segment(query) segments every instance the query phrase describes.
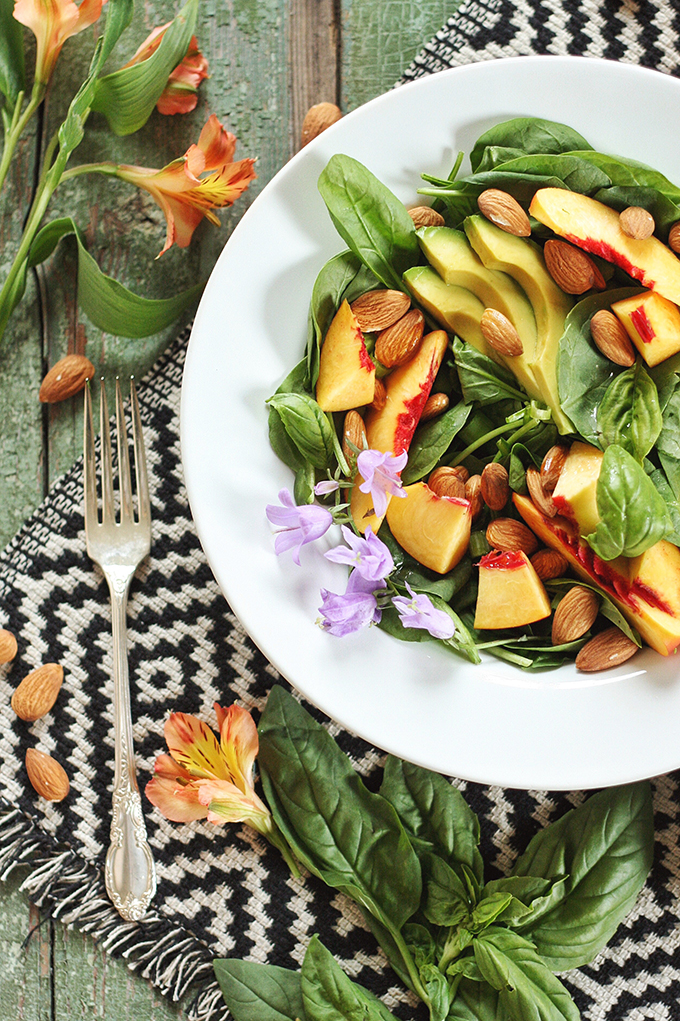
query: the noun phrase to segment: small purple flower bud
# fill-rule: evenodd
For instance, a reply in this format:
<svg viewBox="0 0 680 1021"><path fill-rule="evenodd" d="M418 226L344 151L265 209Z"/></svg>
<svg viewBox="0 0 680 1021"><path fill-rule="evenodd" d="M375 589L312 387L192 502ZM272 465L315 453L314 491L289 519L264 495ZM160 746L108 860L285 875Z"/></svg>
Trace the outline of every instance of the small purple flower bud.
<svg viewBox="0 0 680 1021"><path fill-rule="evenodd" d="M357 469L364 481L359 487L360 491L364 493L370 493L376 515L381 518L385 513L388 505L387 495L405 497L400 478L398 474L406 465L408 457L406 451L396 457L391 454L370 449L360 452L357 458Z"/></svg>
<svg viewBox="0 0 680 1021"><path fill-rule="evenodd" d="M341 484L334 480L322 480L314 486L314 492L316 496L326 495L339 489Z"/></svg>
<svg viewBox="0 0 680 1021"><path fill-rule="evenodd" d="M411 597L397 596L392 599L393 605L397 608L402 626L407 627L426 629L434 638L443 639L451 639L455 632L455 625L453 620L445 611L436 609L427 595L414 592L407 581L406 586Z"/></svg>
<svg viewBox="0 0 680 1021"><path fill-rule="evenodd" d="M300 566L299 554L302 546L314 541L324 535L334 520L329 510L316 504L296 506L288 489L283 489L278 493L282 506L270 505L266 506L266 516L271 523L279 526L275 541L275 551L277 555L292 549L294 562Z"/></svg>

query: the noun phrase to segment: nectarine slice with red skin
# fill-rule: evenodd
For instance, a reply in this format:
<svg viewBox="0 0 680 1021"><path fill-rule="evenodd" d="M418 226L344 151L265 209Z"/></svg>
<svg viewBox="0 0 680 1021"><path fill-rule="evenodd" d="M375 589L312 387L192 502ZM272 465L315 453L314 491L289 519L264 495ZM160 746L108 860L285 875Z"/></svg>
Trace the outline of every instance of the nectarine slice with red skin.
<svg viewBox="0 0 680 1021"><path fill-rule="evenodd" d="M367 351L363 334L348 303L345 299L332 321L321 348L319 366L319 374L316 386L316 401L324 412L342 411L364 406L372 401L375 387L375 365Z"/></svg>
<svg viewBox="0 0 680 1021"><path fill-rule="evenodd" d="M383 408L369 410L365 420L368 448L396 456L408 450L417 425L448 346L448 337L445 331L435 330L424 337L418 350L410 360L385 377L386 400ZM369 525L376 534L382 521L375 513L370 495L361 492L359 487L364 480L357 474L351 495L351 511L357 528L363 533Z"/></svg>
<svg viewBox="0 0 680 1021"><path fill-rule="evenodd" d="M536 192L529 209L530 214L557 234L586 251L599 256L623 269L646 287L676 303L680 303L680 262L667 246L654 236L644 239L631 238L622 231L617 211L592 198L560 188L543 188Z"/></svg>
<svg viewBox="0 0 680 1021"><path fill-rule="evenodd" d="M597 447L576 440L571 446L553 493L552 498L559 514L574 520L577 524L581 535L590 535L595 529L600 519L596 499L596 489L604 454Z"/></svg>
<svg viewBox="0 0 680 1021"><path fill-rule="evenodd" d="M521 551L504 552L492 551L481 558L479 565L479 584L474 624L474 628L479 630L512 628L527 625L550 616L551 610L550 600L544 586L526 554Z"/></svg>
<svg viewBox="0 0 680 1021"><path fill-rule="evenodd" d="M439 496L424 482L419 482L404 488L407 497L391 500L387 510L387 521L394 537L404 550L425 566L440 574L445 574L458 564L468 548L471 529L471 503L464 498Z"/></svg>
<svg viewBox="0 0 680 1021"><path fill-rule="evenodd" d="M680 310L677 305L654 291L649 291L613 303L611 308L623 325L638 351L649 366L654 366L680 351Z"/></svg>

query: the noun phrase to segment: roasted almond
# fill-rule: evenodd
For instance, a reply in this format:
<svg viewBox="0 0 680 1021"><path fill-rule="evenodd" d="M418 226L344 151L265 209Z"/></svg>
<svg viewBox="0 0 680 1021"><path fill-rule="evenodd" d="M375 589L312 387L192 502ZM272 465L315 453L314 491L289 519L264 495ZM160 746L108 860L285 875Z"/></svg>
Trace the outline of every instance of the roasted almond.
<svg viewBox="0 0 680 1021"><path fill-rule="evenodd" d="M616 626L612 626L596 635L579 650L575 662L578 669L585 672L592 672L607 669L621 664L631 658L639 649L636 643L629 638Z"/></svg>
<svg viewBox="0 0 680 1021"><path fill-rule="evenodd" d="M70 788L68 776L60 763L49 755L29 747L26 753L25 762L28 777L33 787L40 796L49 801L57 802L62 800L68 795Z"/></svg>
<svg viewBox="0 0 680 1021"><path fill-rule="evenodd" d="M501 510L506 504L510 494L508 472L500 463L492 462L484 467L481 477L481 494L484 501L491 510Z"/></svg>
<svg viewBox="0 0 680 1021"><path fill-rule="evenodd" d="M545 548L537 551L531 558L531 563L539 578L544 582L555 578L562 577L568 568L568 563L565 557L556 550Z"/></svg>
<svg viewBox="0 0 680 1021"><path fill-rule="evenodd" d="M526 212L510 194L498 189L487 189L480 194L477 201L480 212L489 220L501 229L516 236L528 237L531 233L531 226L529 218Z"/></svg>
<svg viewBox="0 0 680 1021"><path fill-rule="evenodd" d="M523 353L523 345L515 327L505 315L494 309L486 308L481 316L480 327L483 337L492 348L501 355L514 357Z"/></svg>
<svg viewBox="0 0 680 1021"><path fill-rule="evenodd" d="M526 482L529 494L534 504L542 514L548 517L554 517L557 513L557 508L550 494L545 490L541 480L541 472L533 466L529 466L526 471Z"/></svg>
<svg viewBox="0 0 680 1021"><path fill-rule="evenodd" d="M597 616L599 609L599 600L595 592L581 586L575 586L567 592L558 605L554 614L552 626L552 641L554 645L559 645L574 641L582 637L592 626Z"/></svg>
<svg viewBox="0 0 680 1021"><path fill-rule="evenodd" d="M475 475L468 478L465 482L465 498L469 501L470 505L471 516L474 521L477 518L483 509L484 503L481 490L481 475Z"/></svg>
<svg viewBox="0 0 680 1021"><path fill-rule="evenodd" d="M606 309L601 309L593 315L590 321L590 329L593 340L601 352L611 361L618 365L629 367L635 363L635 352L631 341L623 325L613 312Z"/></svg>
<svg viewBox="0 0 680 1021"><path fill-rule="evenodd" d="M638 206L629 206L620 213L619 221L621 229L626 236L636 239L644 240L652 236L656 227L654 217L645 209Z"/></svg>
<svg viewBox="0 0 680 1021"><path fill-rule="evenodd" d="M560 443L551 447L544 457L541 465L540 474L541 482L545 491L551 494L556 486L561 474L569 452L568 448Z"/></svg>
<svg viewBox="0 0 680 1021"><path fill-rule="evenodd" d="M387 399L387 393L384 382L376 376L375 380L373 401L372 401L371 406L375 411L380 411L385 407Z"/></svg>
<svg viewBox="0 0 680 1021"><path fill-rule="evenodd" d="M322 102L309 108L304 118L301 133L301 148L303 147L342 117L342 113L338 106L329 102Z"/></svg>
<svg viewBox="0 0 680 1021"><path fill-rule="evenodd" d="M598 268L590 257L578 248L560 240L552 239L547 241L544 247L544 258L548 271L555 282L566 294L579 295L593 288L603 289L605 283Z"/></svg>
<svg viewBox="0 0 680 1021"><path fill-rule="evenodd" d="M409 296L400 291L388 289L368 291L352 303L351 307L360 328L364 332L376 332L386 329L407 313L411 303Z"/></svg>
<svg viewBox="0 0 680 1021"><path fill-rule="evenodd" d="M12 708L18 717L25 721L31 722L44 716L54 705L63 680L63 668L57 663L48 663L43 665L25 676L13 694L11 701Z"/></svg>
<svg viewBox="0 0 680 1021"><path fill-rule="evenodd" d="M419 421L424 422L428 421L438 416L448 409L449 405L449 398L445 393L437 392L429 396L423 408Z"/></svg>
<svg viewBox="0 0 680 1021"><path fill-rule="evenodd" d="M455 468L451 468L443 466L434 470L431 474L428 480L428 486L437 496L446 497L465 498L465 483L460 477Z"/></svg>
<svg viewBox="0 0 680 1021"><path fill-rule="evenodd" d="M491 547L502 552L523 552L530 557L537 549L538 541L535 535L523 522L510 518L498 518L490 522L486 530L486 539Z"/></svg>
<svg viewBox="0 0 680 1021"><path fill-rule="evenodd" d="M416 228L431 226L443 226L445 222L444 218L440 213L428 206L418 206L407 210L412 219Z"/></svg>
<svg viewBox="0 0 680 1021"><path fill-rule="evenodd" d="M363 451L366 447L366 432L364 422L360 414L355 410L350 410L345 415L343 426L342 450L345 457L352 470L359 452Z"/></svg>
<svg viewBox="0 0 680 1021"><path fill-rule="evenodd" d="M396 367L404 364L412 358L421 343L424 331L424 316L420 310L414 309L407 313L391 326L381 331L376 339L375 348L375 356L381 364L388 368Z"/></svg>
<svg viewBox="0 0 680 1021"><path fill-rule="evenodd" d="M88 380L94 377L94 366L85 356L76 354L69 354L58 361L49 371L42 382L39 392L39 400L44 403L55 403L71 397L82 390Z"/></svg>
<svg viewBox="0 0 680 1021"><path fill-rule="evenodd" d="M680 253L680 221L673 224L669 232L668 240L668 244L672 251L676 253Z"/></svg>
<svg viewBox="0 0 680 1021"><path fill-rule="evenodd" d="M17 641L14 635L9 631L5 629L0 629L0 664L5 664L13 660L17 654L18 648Z"/></svg>

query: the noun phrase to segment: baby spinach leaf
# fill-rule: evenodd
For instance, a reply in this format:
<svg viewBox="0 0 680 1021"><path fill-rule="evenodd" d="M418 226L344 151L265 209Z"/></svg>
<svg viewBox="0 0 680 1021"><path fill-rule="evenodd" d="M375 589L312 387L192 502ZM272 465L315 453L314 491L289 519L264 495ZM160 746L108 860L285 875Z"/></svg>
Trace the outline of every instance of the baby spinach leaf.
<svg viewBox="0 0 680 1021"><path fill-rule="evenodd" d="M589 143L578 132L564 124L534 117L519 117L507 120L490 128L479 137L472 150L470 160L473 171L478 170L486 146L510 146L527 154L550 153L561 153L590 149Z"/></svg>
<svg viewBox="0 0 680 1021"><path fill-rule="evenodd" d="M474 184L484 188L492 187L510 191L520 200L530 199L539 187L565 187L572 191L590 195L611 185L611 180L601 168L573 154L538 154L524 155L497 166L492 170L484 171L463 178L455 184Z"/></svg>
<svg viewBox="0 0 680 1021"><path fill-rule="evenodd" d="M259 763L267 799L277 822L302 863L328 885L344 891L390 930L397 931L418 908L421 894L421 872L419 863L392 805L379 795L370 793L327 731L310 716L289 693L279 686L273 686L258 728L260 740Z"/></svg>
<svg viewBox="0 0 680 1021"><path fill-rule="evenodd" d="M459 790L439 774L389 755L386 762L380 792L394 807L407 833L426 843L437 854L450 863L459 862L467 865L481 884L483 876L483 863L478 847L480 836L479 821Z"/></svg>
<svg viewBox="0 0 680 1021"><path fill-rule="evenodd" d="M313 398L303 393L277 393L269 399L269 405L276 410L289 438L301 453L305 461L320 469L331 467L334 457L334 441L333 430L326 416Z"/></svg>
<svg viewBox="0 0 680 1021"><path fill-rule="evenodd" d="M680 206L654 188L637 186L628 187L616 186L602 189L594 194L593 198L619 211L631 206L638 206L644 208L653 216L655 223L655 232L665 237L673 223L680 219Z"/></svg>
<svg viewBox="0 0 680 1021"><path fill-rule="evenodd" d="M431 471L446 451L455 437L466 422L471 412L470 403L461 402L438 417L418 427L416 431L409 449L408 462L402 474L403 485L408 485L421 479Z"/></svg>
<svg viewBox="0 0 680 1021"><path fill-rule="evenodd" d="M579 1021L580 1015L577 1007L565 987L546 965L530 942L510 930L491 926L473 942L475 959L485 980L498 991L500 1001L513 1018L541 1021Z"/></svg>
<svg viewBox="0 0 680 1021"><path fill-rule="evenodd" d="M304 1011L301 987L301 978L298 972L275 966L234 959L216 959L213 963L215 974L227 1005L235 1021L307 1021Z"/></svg>
<svg viewBox="0 0 680 1021"><path fill-rule="evenodd" d="M676 383L665 405L662 418L662 427L656 443L656 448L666 475L675 495L676 499L680 499L680 384L676 379Z"/></svg>
<svg viewBox="0 0 680 1021"><path fill-rule="evenodd" d="M318 187L336 229L350 249L387 287L403 290L401 277L406 270L419 262L420 250L413 222L402 202L363 165L349 156L338 154L333 156L319 178Z"/></svg>
<svg viewBox="0 0 680 1021"><path fill-rule="evenodd" d="M605 448L612 444L619 444L640 464L654 445L662 429L662 418L656 386L639 358L634 365L614 378L606 389L597 413L598 428L601 434L601 446Z"/></svg>
<svg viewBox="0 0 680 1021"><path fill-rule="evenodd" d="M476 402L481 405L492 404L510 398L526 402L529 398L518 389L516 379L511 372L455 336L452 342L453 353L462 391L463 398L466 403Z"/></svg>
<svg viewBox="0 0 680 1021"><path fill-rule="evenodd" d="M599 168L610 178L612 185L623 187L639 187L652 188L674 201L680 200L680 189L666 178L663 174L640 162L628 158L601 153L589 148L585 151L573 150L569 155L578 157Z"/></svg>
<svg viewBox="0 0 680 1021"><path fill-rule="evenodd" d="M525 155L524 150L510 146L487 145L483 150L480 162L475 169L474 173L480 173L494 169L500 165Z"/></svg>
<svg viewBox="0 0 680 1021"><path fill-rule="evenodd" d="M595 532L585 537L588 543L602 560L609 561L620 555L631 557L639 555L671 531L672 527L665 502L643 469L623 447L613 444L605 450L596 490L597 507L600 519Z"/></svg>
<svg viewBox="0 0 680 1021"><path fill-rule="evenodd" d="M303 961L300 979L306 1021L395 1021L394 1016L376 996L351 980L345 973L332 955L315 934L310 941Z"/></svg>
<svg viewBox="0 0 680 1021"><path fill-rule="evenodd" d="M551 970L560 971L582 966L592 960L610 938L633 905L644 883L652 863L654 834L650 785L646 781L600 791L534 836L527 849L515 864L513 875L554 879L566 875L558 904L548 905L524 926L520 924L517 929L534 942L538 952Z"/></svg>
<svg viewBox="0 0 680 1021"><path fill-rule="evenodd" d="M666 475L662 469L654 469L649 473L649 477L664 500L672 523L673 530L664 537L669 541L680 546L680 506ZM680 462L676 462L673 467L676 477L680 479Z"/></svg>

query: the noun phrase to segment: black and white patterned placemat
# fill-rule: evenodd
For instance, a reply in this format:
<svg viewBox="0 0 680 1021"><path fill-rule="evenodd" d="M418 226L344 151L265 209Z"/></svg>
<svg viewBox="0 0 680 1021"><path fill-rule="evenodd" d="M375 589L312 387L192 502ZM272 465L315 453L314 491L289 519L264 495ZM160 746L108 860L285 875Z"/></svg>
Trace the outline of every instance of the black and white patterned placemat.
<svg viewBox="0 0 680 1021"><path fill-rule="evenodd" d="M245 826L173 825L153 809L147 812L150 839L158 867L160 888L143 924L123 923L104 893L102 868L108 837L112 768L110 618L106 585L86 556L82 521L81 466L75 465L0 557L0 626L9 626L19 639L20 654L10 668L0 668L0 876L22 863L31 867L24 885L34 900L63 921L93 933L111 953L120 955L170 996L195 992L193 1016L205 1020L226 1015L210 966L213 956L235 956L299 968L308 939L316 932L353 978L372 988L401 1019L421 1019L424 1013L389 970L354 905L313 879L293 880L279 855ZM217 588L195 534L184 489L179 456L179 397L186 340L184 336L154 369L140 391L151 478L154 534L151 558L141 567L129 605L129 629L135 742L141 777L150 776L155 756L163 750L162 725L171 708L197 714L213 725L212 704L238 701L258 716L277 674L248 639ZM405 73L404 80L474 60L533 53L588 54L639 63L673 73L679 68L680 12L663 2L561 3L557 0L467 0ZM656 852L652 874L634 910L603 954L590 966L568 974L566 981L586 1021L676 1021L680 1016L680 786L677 774L655 780ZM583 799L579 793L520 792L457 782L481 819L483 856L498 874L506 873L535 830ZM8 702L19 679L33 667L51 660L64 665L65 682L53 712L30 726L15 719ZM73 786L67 801L45 807L26 783L23 760L30 745L55 754L67 767ZM378 785L382 754L333 725L332 732L370 785Z"/></svg>

